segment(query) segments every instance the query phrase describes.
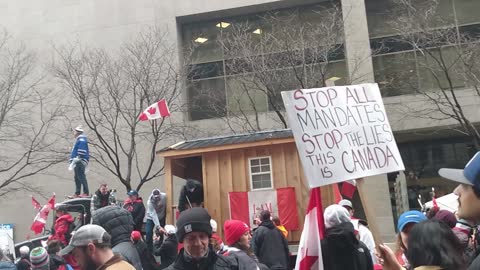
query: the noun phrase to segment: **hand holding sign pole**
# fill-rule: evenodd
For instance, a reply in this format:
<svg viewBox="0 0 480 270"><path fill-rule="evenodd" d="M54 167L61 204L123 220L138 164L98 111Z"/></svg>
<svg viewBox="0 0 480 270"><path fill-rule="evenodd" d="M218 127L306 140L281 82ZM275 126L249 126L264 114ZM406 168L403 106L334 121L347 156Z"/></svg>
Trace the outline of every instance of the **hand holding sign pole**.
<svg viewBox="0 0 480 270"><path fill-rule="evenodd" d="M331 86L313 89L301 89L282 93L288 119L294 135L297 148L310 188L331 184L353 179L359 179L375 175L404 170L404 166L393 135L385 110L380 92L377 84L362 84L347 86ZM363 183L359 183L359 190L366 212L371 211L364 188ZM377 229L372 230L378 242L380 237ZM374 219L374 215L370 213L367 217L371 223Z"/></svg>

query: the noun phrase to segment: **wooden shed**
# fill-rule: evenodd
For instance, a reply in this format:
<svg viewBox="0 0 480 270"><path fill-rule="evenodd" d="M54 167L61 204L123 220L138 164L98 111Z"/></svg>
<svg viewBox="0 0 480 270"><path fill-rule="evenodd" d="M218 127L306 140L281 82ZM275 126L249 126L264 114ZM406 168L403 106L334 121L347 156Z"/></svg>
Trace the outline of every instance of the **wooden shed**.
<svg viewBox="0 0 480 270"><path fill-rule="evenodd" d="M289 242L299 242L304 221L304 217L309 195L309 190L305 183L304 175L291 130L276 130L254 133L192 140L180 142L157 152L164 159L166 191L168 195L167 206L167 223L175 222L175 211L177 202L173 200L174 196L173 180L175 176L185 179L192 178L201 181L204 186L204 204L213 218L218 222L218 234L223 235L222 230L224 221L230 218L228 192L239 191L247 192L257 188L265 188L263 180L255 178L251 167L259 162L270 162L269 171L272 188L294 187L300 227L298 231L290 232L288 238ZM323 197L324 205L328 205L333 199L329 193L325 192Z"/></svg>

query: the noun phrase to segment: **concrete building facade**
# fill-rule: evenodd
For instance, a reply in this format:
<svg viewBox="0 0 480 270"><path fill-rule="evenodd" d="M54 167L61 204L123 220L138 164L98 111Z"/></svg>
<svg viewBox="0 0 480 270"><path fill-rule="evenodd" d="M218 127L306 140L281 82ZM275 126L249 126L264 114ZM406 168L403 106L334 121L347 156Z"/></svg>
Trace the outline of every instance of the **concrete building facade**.
<svg viewBox="0 0 480 270"><path fill-rule="evenodd" d="M382 91L390 123L394 131L407 170L404 175L408 186L408 199L410 208L420 208L415 199L420 194L427 198L432 185L441 193L448 193L452 186L440 179L436 173L437 168L446 166L461 167L472 153L472 144L469 138L454 132L458 122L451 118L437 117L419 117L408 113L409 108L427 108L427 98L414 90L432 88L432 80L421 66L415 48L400 46L390 50L372 53L378 44L398 35L397 29L388 23L396 18L390 1L380 0L344 0L338 1L294 0L206 0L160 1L140 0L136 1L118 0L68 0L14 1L0 0L0 24L15 38L40 55L45 63L55 58L52 45L59 46L72 42L79 41L86 45L116 50L121 43L134 38L136 33L152 26L165 29L171 42L178 46L179 63L184 61L185 45L195 44L193 55L188 65L202 71L201 76L185 77L182 97L186 102L200 94L194 91L202 90L223 97L214 105L225 106L224 110L214 112L208 108L190 107L188 112L178 116L180 120L203 132L190 134L191 138L214 135L224 135L233 131L223 119L239 109L229 105L229 98L235 95L235 82L242 74L229 73L225 49L214 42L220 31L227 31L230 24L241 23L251 24L252 35L261 35L270 28L262 24L261 17L272 12L294 11L312 25L322 20L317 10L336 4L340 8L343 21L340 42L340 52L332 62L328 78L339 78L338 83L378 82ZM387 203L374 205L383 236L387 241L394 238L394 220L397 214L388 202L392 201L395 209L394 176L379 176L377 180L367 181L369 193L374 201ZM478 33L480 27L479 2L474 0L440 0L436 11L447 19L448 24L438 26L455 28L459 32ZM30 207L30 199L27 194L19 194L1 201L0 223L13 223L15 227L15 240L23 240L33 219L33 210L18 211L19 207L26 209ZM466 114L473 123L480 123L480 98L469 85L458 83L454 89ZM48 176L39 176L32 180L41 182L45 190L56 190L57 194L68 194L73 180L64 167L56 167ZM259 106L258 122L261 129L283 128L274 118L276 113L270 109L269 95L256 95L253 103ZM92 166L92 191L103 179L112 177L100 169ZM144 197L148 197L148 192L152 187L162 186L161 179L144 187ZM111 186L120 190L113 180Z"/></svg>

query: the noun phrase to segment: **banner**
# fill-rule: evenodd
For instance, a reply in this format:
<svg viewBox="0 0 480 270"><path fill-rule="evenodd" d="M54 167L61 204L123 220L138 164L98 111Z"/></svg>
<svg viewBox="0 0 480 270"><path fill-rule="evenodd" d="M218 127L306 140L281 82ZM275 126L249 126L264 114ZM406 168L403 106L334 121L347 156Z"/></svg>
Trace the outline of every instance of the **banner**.
<svg viewBox="0 0 480 270"><path fill-rule="evenodd" d="M229 192L229 196L230 218L243 221L252 227L254 224L254 219L259 216L261 211L268 210L272 213L272 216L278 216L280 219L282 224L287 230L292 231L299 230L299 225L297 208L295 190L293 187L287 187L274 190L265 190L245 192Z"/></svg>
<svg viewBox="0 0 480 270"><path fill-rule="evenodd" d="M14 225L12 224L0 224L0 248L6 256L7 255L12 255L14 259L15 257L15 249L13 237L13 231Z"/></svg>
<svg viewBox="0 0 480 270"><path fill-rule="evenodd" d="M311 188L369 176L404 170L404 166L393 135L385 110L380 92L377 84L362 84L349 86L339 86L282 92L282 96L291 128L293 132L298 152L300 156L306 177Z"/></svg>

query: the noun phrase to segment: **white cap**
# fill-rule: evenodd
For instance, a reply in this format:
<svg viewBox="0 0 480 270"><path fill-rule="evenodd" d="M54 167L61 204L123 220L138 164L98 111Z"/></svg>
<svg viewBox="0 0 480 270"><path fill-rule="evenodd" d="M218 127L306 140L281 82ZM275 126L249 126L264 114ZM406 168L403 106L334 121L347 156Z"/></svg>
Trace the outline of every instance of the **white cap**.
<svg viewBox="0 0 480 270"><path fill-rule="evenodd" d="M330 205L325 209L324 214L324 218L325 226L327 229L339 224L346 222L351 222L350 216L348 211L342 206L338 205Z"/></svg>
<svg viewBox="0 0 480 270"><path fill-rule="evenodd" d="M28 255L30 252L30 250L28 246L24 246L20 247L19 251L21 255Z"/></svg>
<svg viewBox="0 0 480 270"><path fill-rule="evenodd" d="M74 129L74 130L78 132L84 132L84 130L82 126L80 125L78 126Z"/></svg>
<svg viewBox="0 0 480 270"><path fill-rule="evenodd" d="M210 224L212 228L213 233L214 232L217 232L217 222L213 219L210 220Z"/></svg>
<svg viewBox="0 0 480 270"><path fill-rule="evenodd" d="M352 210L353 208L351 201L346 199L343 199L337 204L344 207L347 206L351 208Z"/></svg>
<svg viewBox="0 0 480 270"><path fill-rule="evenodd" d="M164 227L164 228L167 234L171 235L176 233L176 227L172 225L169 224Z"/></svg>

